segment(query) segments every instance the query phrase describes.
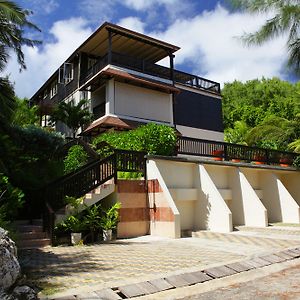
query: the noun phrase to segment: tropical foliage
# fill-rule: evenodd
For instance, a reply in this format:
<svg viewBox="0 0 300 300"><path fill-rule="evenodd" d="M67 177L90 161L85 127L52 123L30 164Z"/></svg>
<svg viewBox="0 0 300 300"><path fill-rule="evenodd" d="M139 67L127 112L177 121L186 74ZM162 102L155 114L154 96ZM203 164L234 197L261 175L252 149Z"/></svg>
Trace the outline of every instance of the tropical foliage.
<svg viewBox="0 0 300 300"><path fill-rule="evenodd" d="M225 129L225 138L227 142L237 143L283 150L299 149L296 142L300 137L300 83L293 84L275 78L271 79L251 80L244 83L237 81L225 84L222 92L223 96L223 114Z"/></svg>
<svg viewBox="0 0 300 300"><path fill-rule="evenodd" d="M105 142L109 144L112 148L127 150L144 151L149 154L160 155L172 155L175 148L176 142L176 135L174 129L168 126L151 123L138 127L137 129L125 132L110 132L102 134L93 140L93 144L96 148L99 143ZM103 148L100 149L100 154L103 154ZM104 149L109 152L109 149Z"/></svg>
<svg viewBox="0 0 300 300"><path fill-rule="evenodd" d="M288 60L288 66L292 68L295 72L300 74L300 33L299 29L300 23L300 0L232 0L236 8L242 9L248 12L255 14L266 12L272 14L261 27L259 30L253 33L248 33L243 36L243 41L248 45L260 45L269 40L281 36L287 36Z"/></svg>
<svg viewBox="0 0 300 300"><path fill-rule="evenodd" d="M70 128L73 132L73 138L75 138L77 132L80 127L82 128L85 125L90 123L92 119L92 115L86 107L88 102L88 101L84 99L79 101L76 105L74 98L70 102L66 103L67 102L62 102L55 108L51 115L51 121L54 122L61 121Z"/></svg>
<svg viewBox="0 0 300 300"><path fill-rule="evenodd" d="M68 153L64 160L64 173L66 174L76 170L82 166L87 163L88 159L88 155L84 149L81 145L73 145L68 151Z"/></svg>

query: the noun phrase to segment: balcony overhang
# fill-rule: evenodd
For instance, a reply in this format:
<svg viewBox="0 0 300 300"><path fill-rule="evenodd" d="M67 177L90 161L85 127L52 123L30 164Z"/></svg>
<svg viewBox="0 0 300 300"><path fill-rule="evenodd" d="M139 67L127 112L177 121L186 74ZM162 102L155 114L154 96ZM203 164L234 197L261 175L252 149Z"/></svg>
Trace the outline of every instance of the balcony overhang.
<svg viewBox="0 0 300 300"><path fill-rule="evenodd" d="M99 84L103 79L106 80L111 78L115 78L118 81L132 84L133 85L140 86L151 89L157 90L162 92L171 94L172 93L176 94L180 92L180 89L168 84L155 81L148 79L142 78L124 71L119 70L112 68L108 68L101 71L83 85L80 89L83 90L88 90L88 87L92 87L90 89L92 92Z"/></svg>
<svg viewBox="0 0 300 300"><path fill-rule="evenodd" d="M108 53L108 47L109 31L112 35L112 50L123 54L132 56L152 62L156 62L175 52L181 48L176 46L145 35L122 27L111 23L106 22L93 33L75 52L84 52L90 55L98 56L102 57Z"/></svg>

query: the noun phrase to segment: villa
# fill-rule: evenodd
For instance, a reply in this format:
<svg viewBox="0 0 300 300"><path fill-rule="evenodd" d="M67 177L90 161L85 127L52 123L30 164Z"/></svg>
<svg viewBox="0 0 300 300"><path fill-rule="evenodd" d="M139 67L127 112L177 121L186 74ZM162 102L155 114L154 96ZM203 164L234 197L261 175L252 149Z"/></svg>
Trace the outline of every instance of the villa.
<svg viewBox="0 0 300 300"><path fill-rule="evenodd" d="M94 121L80 134L88 136L94 136L110 128L118 130L130 129L142 124L153 122L164 124L175 127L181 135L198 138L223 141L222 107L219 83L194 75L179 71L174 68L174 55L180 48L170 44L110 23L105 23L94 32L84 43L79 46L61 66L43 85L32 97L31 101L41 106L41 118L42 124L47 125L49 109L61 101L65 101L86 99L90 100L88 109L93 113ZM70 133L64 125L57 123L56 130L66 134ZM162 60L168 61L169 67L165 67L156 63Z"/></svg>
<svg viewBox="0 0 300 300"><path fill-rule="evenodd" d="M70 177L57 182L48 189L53 197L71 195L78 197L85 196L87 206L102 201L108 203L121 202L120 219L117 233L119 237L130 237L149 234L180 238L184 233L200 230L209 230L223 232L231 232L235 226L266 227L271 222L300 223L300 197L299 186L300 172L291 165L298 154L224 143L220 83L174 69L174 57L179 47L110 23L105 23L77 48L32 97L31 101L41 106L41 124L46 125L53 106L63 101L90 99L87 109L94 114L94 121L77 133L83 136L92 137L110 129L119 130L128 130L149 122L168 125L175 128L178 133L178 147L177 156L169 157L147 156L117 152L112 156L89 165ZM143 172L145 180L133 181L118 180L116 175L120 164L116 163L119 158L125 167L137 172ZM69 136L71 131L62 123L56 122L55 129ZM157 63L162 61L168 64L168 68ZM65 217L56 215L57 219Z"/></svg>

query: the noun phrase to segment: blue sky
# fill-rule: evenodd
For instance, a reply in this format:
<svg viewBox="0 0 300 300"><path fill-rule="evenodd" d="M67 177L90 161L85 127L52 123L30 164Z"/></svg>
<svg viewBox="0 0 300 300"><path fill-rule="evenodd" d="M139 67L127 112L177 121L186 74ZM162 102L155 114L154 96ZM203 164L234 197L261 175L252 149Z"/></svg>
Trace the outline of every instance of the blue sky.
<svg viewBox="0 0 300 300"><path fill-rule="evenodd" d="M37 48L24 48L27 70L19 74L16 59L12 56L6 72L14 83L17 95L21 97L30 97L42 84L85 39L106 20L174 44L181 47L175 57L175 68L199 75L222 83L237 80L245 81L250 79L275 76L285 79L289 78L284 68L286 55L285 40L281 38L271 41L261 47L245 48L237 37L246 32L251 32L257 29L269 16L263 15L255 16L240 12L231 12L226 1L206 0L47 0L18 0L17 3L22 7L32 10L33 14L29 19L41 28L42 32L38 33L28 32L30 37L42 40L43 44Z"/></svg>

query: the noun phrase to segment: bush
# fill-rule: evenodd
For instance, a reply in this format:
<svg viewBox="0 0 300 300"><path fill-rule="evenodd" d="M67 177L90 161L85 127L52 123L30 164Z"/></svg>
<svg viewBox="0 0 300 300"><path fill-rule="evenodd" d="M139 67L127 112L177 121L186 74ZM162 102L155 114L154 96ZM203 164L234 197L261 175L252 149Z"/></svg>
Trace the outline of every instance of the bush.
<svg viewBox="0 0 300 300"><path fill-rule="evenodd" d="M81 145L75 145L71 147L70 148L66 157L64 160L64 173L66 174L72 172L76 170L87 163L88 159L88 155L84 149Z"/></svg>
<svg viewBox="0 0 300 300"><path fill-rule="evenodd" d="M164 155L169 156L173 154L176 143L176 135L174 129L166 125L161 125L151 123L138 127L137 129L126 132L110 132L102 134L93 140L93 144L96 148L100 143L104 142L108 143L113 148L124 150L146 151L148 154L159 155ZM111 153L111 150L107 147L97 150L100 155L103 155Z"/></svg>
<svg viewBox="0 0 300 300"><path fill-rule="evenodd" d="M0 227L10 230L10 222L14 220L18 212L18 209L22 207L24 194L21 190L11 185L7 176L4 176L4 174L0 173Z"/></svg>
<svg viewBox="0 0 300 300"><path fill-rule="evenodd" d="M295 158L293 162L293 166L294 166L299 169L300 169L300 156L299 156Z"/></svg>

